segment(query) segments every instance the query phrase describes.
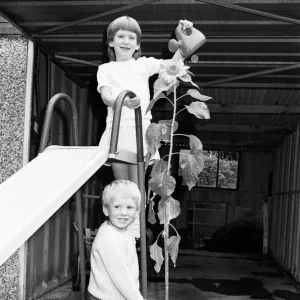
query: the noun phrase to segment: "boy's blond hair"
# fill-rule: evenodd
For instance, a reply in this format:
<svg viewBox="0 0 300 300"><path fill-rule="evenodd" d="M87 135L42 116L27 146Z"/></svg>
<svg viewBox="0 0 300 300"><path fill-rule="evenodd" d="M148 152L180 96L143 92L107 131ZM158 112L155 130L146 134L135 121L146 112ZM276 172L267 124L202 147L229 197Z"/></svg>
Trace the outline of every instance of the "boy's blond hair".
<svg viewBox="0 0 300 300"><path fill-rule="evenodd" d="M131 194L134 201L136 202L137 210L140 210L141 196L140 190L139 189L137 185L133 182L129 180L115 180L105 187L102 196L102 203L103 207L108 208L110 203L117 192L122 191L127 191Z"/></svg>
<svg viewBox="0 0 300 300"><path fill-rule="evenodd" d="M127 30L135 33L137 37L137 44L140 45L141 41L141 29L138 23L134 18L127 16L123 16L116 19L110 23L107 29L107 44L109 45L110 42L112 42L118 30ZM115 53L113 48L109 46L108 49L108 54L110 61L115 61L116 59ZM141 52L140 48L136 50L133 56L136 59L141 56Z"/></svg>

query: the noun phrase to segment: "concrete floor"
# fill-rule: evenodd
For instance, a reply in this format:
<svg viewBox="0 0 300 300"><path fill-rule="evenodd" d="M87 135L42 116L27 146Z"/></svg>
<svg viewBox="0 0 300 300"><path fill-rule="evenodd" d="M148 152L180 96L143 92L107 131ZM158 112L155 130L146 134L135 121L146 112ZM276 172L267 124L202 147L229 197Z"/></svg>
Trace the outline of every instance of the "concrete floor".
<svg viewBox="0 0 300 300"><path fill-rule="evenodd" d="M270 258L260 255L242 255L221 253L217 253L195 250L190 251L180 250L176 268L172 266L170 270L169 300L237 300L260 299L271 299L300 300L300 295L296 288L279 270L275 262ZM149 257L148 268L148 300L164 300L164 268L158 275L152 267L152 261ZM80 294L72 292L70 284L60 288L60 294L58 294L59 289L40 298L44 300L59 299L80 299Z"/></svg>
<svg viewBox="0 0 300 300"><path fill-rule="evenodd" d="M170 300L215 300L219 299L226 300L271 299L300 300L300 295L296 288L279 270L275 262L270 258L260 255L242 255L219 253L215 253L195 250L181 253L178 258L178 263L176 268L171 268L170 273ZM164 299L164 285L163 270L160 275L149 269L148 276L148 300Z"/></svg>

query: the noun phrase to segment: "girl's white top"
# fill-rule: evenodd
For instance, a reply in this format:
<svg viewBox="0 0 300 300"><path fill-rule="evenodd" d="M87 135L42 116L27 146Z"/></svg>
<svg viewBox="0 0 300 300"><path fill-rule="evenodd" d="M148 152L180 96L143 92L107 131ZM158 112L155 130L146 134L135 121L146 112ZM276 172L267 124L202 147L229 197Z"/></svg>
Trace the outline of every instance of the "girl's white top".
<svg viewBox="0 0 300 300"><path fill-rule="evenodd" d="M91 295L102 300L144 300L139 290L139 269L134 237L127 231L118 231L115 227L105 222L100 227L92 246L91 257L91 270L88 290Z"/></svg>
<svg viewBox="0 0 300 300"><path fill-rule="evenodd" d="M147 58L145 57L141 57L137 59L132 58L131 60L118 62L114 61L100 65L98 68L97 77L98 85L97 90L100 92L101 87L106 86L111 88L112 92L118 95L125 90L130 90L140 97L141 103L142 116L143 120L151 120L152 117L151 112L145 113L150 101L149 82L149 77L159 72L160 66L163 61L152 57ZM134 110L127 107L122 107L121 124L134 125L135 115ZM113 108L108 106L107 124L107 128L111 126L113 119Z"/></svg>

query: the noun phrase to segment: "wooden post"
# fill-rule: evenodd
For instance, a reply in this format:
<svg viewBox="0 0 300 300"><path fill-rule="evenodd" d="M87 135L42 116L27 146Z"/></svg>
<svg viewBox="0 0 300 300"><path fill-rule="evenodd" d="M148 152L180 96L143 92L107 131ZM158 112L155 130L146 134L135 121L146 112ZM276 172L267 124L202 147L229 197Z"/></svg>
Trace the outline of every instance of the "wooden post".
<svg viewBox="0 0 300 300"><path fill-rule="evenodd" d="M32 97L33 75L34 69L33 71L34 65L34 43L29 40L27 45L27 64L26 87L25 105L24 126L24 130L23 153L23 167L29 162L30 148L30 137L31 117ZM19 253L19 300L26 300L26 279L27 259L28 245L26 241L20 248Z"/></svg>

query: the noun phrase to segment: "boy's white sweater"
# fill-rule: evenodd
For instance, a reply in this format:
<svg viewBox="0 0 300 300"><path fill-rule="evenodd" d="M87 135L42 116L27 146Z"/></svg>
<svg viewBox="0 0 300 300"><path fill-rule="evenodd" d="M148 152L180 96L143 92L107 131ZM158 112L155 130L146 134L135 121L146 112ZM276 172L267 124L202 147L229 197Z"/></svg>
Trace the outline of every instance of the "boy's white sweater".
<svg viewBox="0 0 300 300"><path fill-rule="evenodd" d="M89 293L95 297L102 300L144 300L139 290L139 269L134 236L128 231L120 231L113 226L108 224L108 222L104 222L100 227L93 243L91 255L91 271L88 289Z"/></svg>

